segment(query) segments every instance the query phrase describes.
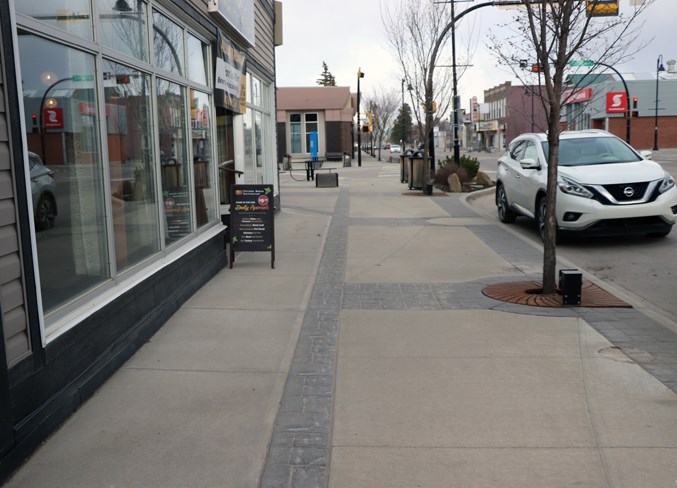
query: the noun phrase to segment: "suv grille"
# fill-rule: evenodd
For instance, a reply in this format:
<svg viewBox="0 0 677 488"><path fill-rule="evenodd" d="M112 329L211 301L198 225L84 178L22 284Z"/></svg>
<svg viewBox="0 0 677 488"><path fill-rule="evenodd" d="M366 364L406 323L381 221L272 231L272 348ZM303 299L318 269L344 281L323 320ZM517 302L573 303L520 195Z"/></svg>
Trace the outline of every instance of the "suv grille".
<svg viewBox="0 0 677 488"><path fill-rule="evenodd" d="M610 185L604 185L604 187L618 202L623 202L642 199L646 191L648 185L647 181L638 183Z"/></svg>

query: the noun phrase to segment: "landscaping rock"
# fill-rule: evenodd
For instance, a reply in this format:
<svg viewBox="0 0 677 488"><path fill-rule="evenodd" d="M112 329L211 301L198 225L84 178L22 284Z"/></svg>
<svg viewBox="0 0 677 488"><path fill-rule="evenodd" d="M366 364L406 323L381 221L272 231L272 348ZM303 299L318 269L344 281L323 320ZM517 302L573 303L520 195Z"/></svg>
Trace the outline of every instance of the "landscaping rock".
<svg viewBox="0 0 677 488"><path fill-rule="evenodd" d="M462 192L463 190L462 185L458 176L456 173L452 173L448 178L449 191L452 192Z"/></svg>
<svg viewBox="0 0 677 488"><path fill-rule="evenodd" d="M479 171L476 176L476 183L485 187L491 187L495 185L495 184L487 174L481 171Z"/></svg>

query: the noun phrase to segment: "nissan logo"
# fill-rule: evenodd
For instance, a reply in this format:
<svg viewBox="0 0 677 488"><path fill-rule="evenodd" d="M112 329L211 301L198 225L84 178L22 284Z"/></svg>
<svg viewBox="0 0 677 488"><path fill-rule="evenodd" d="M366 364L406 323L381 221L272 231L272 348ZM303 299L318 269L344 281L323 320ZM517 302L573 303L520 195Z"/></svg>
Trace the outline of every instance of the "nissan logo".
<svg viewBox="0 0 677 488"><path fill-rule="evenodd" d="M629 198L633 196L635 192L633 188L634 187L628 186L623 189L623 194L628 198Z"/></svg>

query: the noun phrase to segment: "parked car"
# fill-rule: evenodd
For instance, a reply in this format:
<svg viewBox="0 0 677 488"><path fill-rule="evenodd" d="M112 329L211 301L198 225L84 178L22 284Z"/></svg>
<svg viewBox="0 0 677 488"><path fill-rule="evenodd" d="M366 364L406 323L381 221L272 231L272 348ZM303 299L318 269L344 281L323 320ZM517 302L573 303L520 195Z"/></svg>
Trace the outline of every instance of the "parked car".
<svg viewBox="0 0 677 488"><path fill-rule="evenodd" d="M45 166L39 155L30 151L28 154L31 184L32 199L34 212L34 218L36 230L44 230L53 227L57 213L57 205L55 195L55 188L52 170Z"/></svg>
<svg viewBox="0 0 677 488"><path fill-rule="evenodd" d="M558 233L566 232L595 235L642 234L655 237L663 237L669 234L677 217L677 192L674 179L658 163L648 160L652 153L639 153L616 136L601 130L562 132L559 146L556 218ZM541 238L545 227L548 143L546 134L523 134L510 143L507 153L498 160L497 182L495 197L499 219L505 223L511 223L520 215L535 219Z"/></svg>
<svg viewBox="0 0 677 488"><path fill-rule="evenodd" d="M401 151L401 149L399 145L391 144L390 148L390 152L393 153L400 153Z"/></svg>

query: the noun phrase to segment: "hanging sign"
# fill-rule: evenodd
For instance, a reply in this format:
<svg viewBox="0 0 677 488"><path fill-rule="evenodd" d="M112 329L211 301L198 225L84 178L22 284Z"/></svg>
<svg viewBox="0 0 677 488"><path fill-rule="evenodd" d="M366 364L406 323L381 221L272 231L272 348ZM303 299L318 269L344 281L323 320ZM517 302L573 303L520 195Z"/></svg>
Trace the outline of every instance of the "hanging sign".
<svg viewBox="0 0 677 488"><path fill-rule="evenodd" d="M274 198L272 185L233 185L231 192L230 217L230 268L234 267L235 251L271 251L271 268L274 268Z"/></svg>
<svg viewBox="0 0 677 488"><path fill-rule="evenodd" d="M232 44L230 40L226 38L220 30L218 33L217 48L218 54L216 59L215 80L215 103L219 106L238 113L244 113L246 110L246 54Z"/></svg>

